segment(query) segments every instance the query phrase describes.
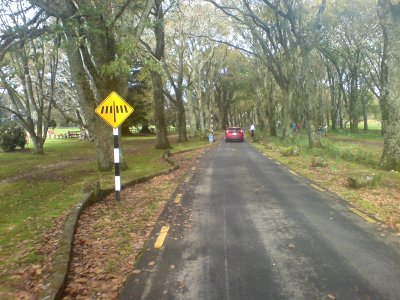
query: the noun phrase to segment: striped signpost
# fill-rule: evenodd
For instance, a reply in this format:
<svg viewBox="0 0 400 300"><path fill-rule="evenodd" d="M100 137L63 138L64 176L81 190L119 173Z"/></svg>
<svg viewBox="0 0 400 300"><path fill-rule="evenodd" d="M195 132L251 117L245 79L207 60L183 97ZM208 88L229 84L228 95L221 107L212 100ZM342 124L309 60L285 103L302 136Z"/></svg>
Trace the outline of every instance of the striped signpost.
<svg viewBox="0 0 400 300"><path fill-rule="evenodd" d="M213 117L213 113L211 110L210 123L210 131L211 133L209 135L209 142L212 143L214 142L214 132Z"/></svg>
<svg viewBox="0 0 400 300"><path fill-rule="evenodd" d="M121 200L120 191L121 193L121 180L119 162L120 164L120 156L119 133L119 127L134 110L126 101L115 92L113 91L94 111L113 128L114 150L115 181L115 190L116 200L119 201Z"/></svg>

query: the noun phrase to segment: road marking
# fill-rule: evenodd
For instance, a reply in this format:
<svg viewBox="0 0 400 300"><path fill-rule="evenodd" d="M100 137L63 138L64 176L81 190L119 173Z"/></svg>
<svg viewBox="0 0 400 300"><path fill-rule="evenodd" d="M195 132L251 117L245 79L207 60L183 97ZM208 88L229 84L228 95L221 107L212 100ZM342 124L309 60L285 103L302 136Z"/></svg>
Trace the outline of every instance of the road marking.
<svg viewBox="0 0 400 300"><path fill-rule="evenodd" d="M325 189L322 188L314 184L310 184L310 186L317 190L322 191L320 192L325 192Z"/></svg>
<svg viewBox="0 0 400 300"><path fill-rule="evenodd" d="M275 163L281 166L281 163L280 163L276 161Z"/></svg>
<svg viewBox="0 0 400 300"><path fill-rule="evenodd" d="M182 194L177 194L174 202L177 204L179 204L181 202Z"/></svg>
<svg viewBox="0 0 400 300"><path fill-rule="evenodd" d="M377 222L365 214L358 210L354 208L350 208L349 206L349 210L356 214L357 215L362 218L369 223L375 223Z"/></svg>
<svg viewBox="0 0 400 300"><path fill-rule="evenodd" d="M154 248L158 249L162 247L165 239L166 237L170 227L168 223L167 225L163 226L161 229L157 239L154 245Z"/></svg>
<svg viewBox="0 0 400 300"><path fill-rule="evenodd" d="M192 167L191 169L192 171L196 170L196 167Z"/></svg>
<svg viewBox="0 0 400 300"><path fill-rule="evenodd" d="M289 170L290 173L296 176L299 176L297 173L291 170Z"/></svg>
<svg viewBox="0 0 400 300"><path fill-rule="evenodd" d="M190 181L190 177L186 177L184 181L186 183L188 183Z"/></svg>

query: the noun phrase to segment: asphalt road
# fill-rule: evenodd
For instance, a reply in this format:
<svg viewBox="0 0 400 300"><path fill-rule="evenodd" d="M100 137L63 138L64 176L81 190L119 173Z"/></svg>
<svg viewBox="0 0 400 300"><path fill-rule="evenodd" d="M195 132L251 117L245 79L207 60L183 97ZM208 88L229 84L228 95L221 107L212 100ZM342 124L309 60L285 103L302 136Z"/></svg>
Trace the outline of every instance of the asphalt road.
<svg viewBox="0 0 400 300"><path fill-rule="evenodd" d="M137 271L129 276L120 295L120 299L317 299L400 299L400 239L391 233L378 230L378 225L369 223L348 209L348 205L342 200L326 192L318 190L303 178L292 173L285 167L264 156L246 143L222 143L203 154L191 177L184 181L162 215L155 231L136 265ZM164 241L158 238L161 227L165 230L169 229ZM156 241L162 242L161 248L153 248Z"/></svg>

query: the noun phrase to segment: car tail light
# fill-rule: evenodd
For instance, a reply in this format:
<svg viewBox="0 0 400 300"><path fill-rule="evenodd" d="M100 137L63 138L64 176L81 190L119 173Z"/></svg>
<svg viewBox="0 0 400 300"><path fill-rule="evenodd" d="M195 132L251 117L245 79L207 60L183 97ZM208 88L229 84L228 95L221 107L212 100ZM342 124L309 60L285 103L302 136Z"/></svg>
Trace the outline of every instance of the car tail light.
<svg viewBox="0 0 400 300"><path fill-rule="evenodd" d="M243 128L242 130L241 128L240 133L244 133Z"/></svg>

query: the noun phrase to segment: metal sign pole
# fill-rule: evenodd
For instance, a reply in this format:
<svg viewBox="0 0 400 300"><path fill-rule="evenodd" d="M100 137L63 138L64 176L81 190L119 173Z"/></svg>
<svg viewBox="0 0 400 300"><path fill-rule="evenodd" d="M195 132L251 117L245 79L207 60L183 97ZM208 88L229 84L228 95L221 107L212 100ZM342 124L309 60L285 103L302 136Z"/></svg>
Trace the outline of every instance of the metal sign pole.
<svg viewBox="0 0 400 300"><path fill-rule="evenodd" d="M119 127L115 128L113 128L114 148L114 154L115 174L115 192L116 200L119 201L121 200L120 192L121 190L121 181L119 164L120 162L120 158L119 139Z"/></svg>

